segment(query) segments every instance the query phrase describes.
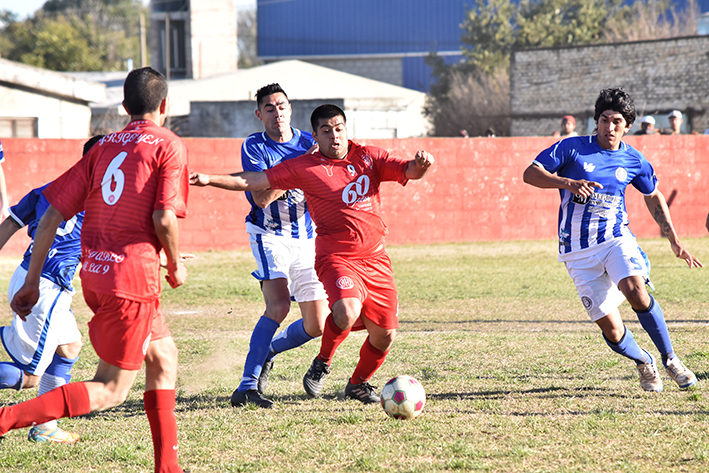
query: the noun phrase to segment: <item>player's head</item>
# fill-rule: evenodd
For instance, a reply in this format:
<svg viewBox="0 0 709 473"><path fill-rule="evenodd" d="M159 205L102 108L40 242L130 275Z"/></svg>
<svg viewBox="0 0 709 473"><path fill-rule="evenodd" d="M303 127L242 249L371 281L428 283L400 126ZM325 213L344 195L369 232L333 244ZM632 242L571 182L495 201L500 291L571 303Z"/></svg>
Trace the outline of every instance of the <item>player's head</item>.
<svg viewBox="0 0 709 473"><path fill-rule="evenodd" d="M601 91L595 103L594 120L598 123L599 118L604 111L611 110L620 113L625 120L628 126L632 125L636 118L636 112L633 99L622 88L608 88Z"/></svg>
<svg viewBox="0 0 709 473"><path fill-rule="evenodd" d="M325 156L332 159L342 159L347 155L348 149L348 141L346 125L346 119L344 111L335 105L329 104L325 104L316 108L311 115L311 124L313 128L313 137L319 146L319 151Z"/></svg>
<svg viewBox="0 0 709 473"><path fill-rule="evenodd" d="M158 71L150 67L144 67L130 72L126 78L124 84L124 107L130 116L140 116L155 112L159 109L167 98L168 86L165 77Z"/></svg>
<svg viewBox="0 0 709 473"><path fill-rule="evenodd" d="M629 131L631 126L635 119L636 115L634 103L631 97L620 88L602 90L595 104L594 120L596 120L597 142L601 147L611 150L615 150L619 149L622 137Z"/></svg>
<svg viewBox="0 0 709 473"><path fill-rule="evenodd" d="M95 135L85 142L82 155L86 155L88 152L93 146L95 144L106 135Z"/></svg>
<svg viewBox="0 0 709 473"><path fill-rule="evenodd" d="M286 94L278 83L274 83L265 86L259 89L256 94L257 106L256 115L259 120L263 122L265 131L272 140L279 142L284 142L288 141L292 138L291 121L292 112L291 105Z"/></svg>

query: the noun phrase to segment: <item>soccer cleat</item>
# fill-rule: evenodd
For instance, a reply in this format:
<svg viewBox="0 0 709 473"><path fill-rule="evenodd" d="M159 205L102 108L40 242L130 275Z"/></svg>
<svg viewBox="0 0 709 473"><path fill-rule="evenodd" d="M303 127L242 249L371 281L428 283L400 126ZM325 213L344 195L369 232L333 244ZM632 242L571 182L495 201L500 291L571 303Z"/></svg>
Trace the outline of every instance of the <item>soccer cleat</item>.
<svg viewBox="0 0 709 473"><path fill-rule="evenodd" d="M650 360L649 362L636 365L639 372L641 386L645 391L660 392L663 390L663 384L658 372L655 359L652 355L648 353Z"/></svg>
<svg viewBox="0 0 709 473"><path fill-rule="evenodd" d="M677 356L667 361L666 372L678 385L680 389L686 389L697 383L697 379L693 372L688 369L679 359Z"/></svg>
<svg viewBox="0 0 709 473"><path fill-rule="evenodd" d="M259 393L264 394L268 383L268 381L270 372L275 362L271 359L272 360L266 360L263 365L261 372L258 379L258 387L257 389Z"/></svg>
<svg viewBox="0 0 709 473"><path fill-rule="evenodd" d="M330 373L330 369L327 364L316 357L313 361L310 367L303 378L303 386L307 394L311 397L315 398L320 396L324 383L325 376Z"/></svg>
<svg viewBox="0 0 709 473"><path fill-rule="evenodd" d="M249 403L262 408L270 408L274 405L272 401L263 397L256 389L251 389L246 391L240 392L236 389L231 396L231 406L236 407L243 406Z"/></svg>
<svg viewBox="0 0 709 473"><path fill-rule="evenodd" d="M36 442L51 442L69 444L75 443L80 437L78 434L66 431L58 427L52 431L40 429L33 426L30 430L27 439Z"/></svg>
<svg viewBox="0 0 709 473"><path fill-rule="evenodd" d="M346 398L354 399L366 404L380 403L381 399L377 393L375 387L366 382L359 384L354 384L348 381L347 385L344 392Z"/></svg>

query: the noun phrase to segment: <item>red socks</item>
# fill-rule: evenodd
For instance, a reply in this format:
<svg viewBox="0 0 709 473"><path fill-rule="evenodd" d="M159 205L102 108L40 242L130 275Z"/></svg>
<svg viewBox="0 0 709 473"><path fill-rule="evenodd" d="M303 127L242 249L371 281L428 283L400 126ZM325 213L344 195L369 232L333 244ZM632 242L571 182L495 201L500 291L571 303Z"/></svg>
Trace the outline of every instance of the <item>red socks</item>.
<svg viewBox="0 0 709 473"><path fill-rule="evenodd" d="M174 414L175 404L175 389L171 390L153 390L144 392L144 406L150 425L154 448L155 473L182 473L183 469L179 466L177 456L178 450L176 418Z"/></svg>
<svg viewBox="0 0 709 473"><path fill-rule="evenodd" d="M43 423L63 417L76 417L91 412L90 402L87 389L83 383L78 382L64 385L48 392L43 395L27 401L0 409L0 435L15 429Z"/></svg>
<svg viewBox="0 0 709 473"><path fill-rule="evenodd" d="M326 320L325 326L321 340L321 349L318 358L330 365L334 356L335 352L341 343L346 339L350 332L350 330L342 331L336 324L331 313Z"/></svg>
<svg viewBox="0 0 709 473"><path fill-rule="evenodd" d="M350 383L355 384L360 384L369 381L374 374L382 365L388 353L380 351L371 344L368 336L360 350L360 358L353 374L350 380Z"/></svg>

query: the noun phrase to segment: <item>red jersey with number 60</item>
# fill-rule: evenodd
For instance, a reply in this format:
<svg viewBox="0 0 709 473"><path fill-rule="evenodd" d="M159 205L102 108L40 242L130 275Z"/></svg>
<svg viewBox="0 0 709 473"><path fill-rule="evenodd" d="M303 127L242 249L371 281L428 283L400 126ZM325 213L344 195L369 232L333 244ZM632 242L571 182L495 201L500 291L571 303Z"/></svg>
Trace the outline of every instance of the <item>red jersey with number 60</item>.
<svg viewBox="0 0 709 473"><path fill-rule="evenodd" d="M140 302L148 302L160 296L160 284L159 251L161 247L153 224L152 213L157 210L173 210L178 217L185 218L189 183L187 164L187 149L183 141L172 132L150 121L133 121L121 132L109 134L95 144L83 158L44 190L45 197L67 219L85 209L85 218L81 237L82 251L81 283L96 293L113 294L119 297Z"/></svg>
<svg viewBox="0 0 709 473"><path fill-rule="evenodd" d="M289 160L265 171L272 188L279 189L299 188L304 192L311 216L317 227L316 255L338 254L363 256L383 249L383 242L388 230L381 217L381 205L379 193L380 183L386 181L397 181L404 186L408 181L405 175L408 161L391 155L381 148L361 145L349 140L348 154L341 160L327 158L319 152Z"/></svg>

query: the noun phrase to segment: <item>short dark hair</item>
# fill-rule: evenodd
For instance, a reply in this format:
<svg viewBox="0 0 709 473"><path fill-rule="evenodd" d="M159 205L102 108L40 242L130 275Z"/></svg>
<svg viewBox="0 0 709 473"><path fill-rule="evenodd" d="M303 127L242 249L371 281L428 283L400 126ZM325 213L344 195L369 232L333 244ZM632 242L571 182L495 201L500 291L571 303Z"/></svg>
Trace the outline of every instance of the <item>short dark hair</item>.
<svg viewBox="0 0 709 473"><path fill-rule="evenodd" d="M130 72L126 78L124 84L124 100L125 106L130 115L142 115L156 111L159 107L162 101L167 97L168 87L165 77L158 71L150 67L144 67Z"/></svg>
<svg viewBox="0 0 709 473"><path fill-rule="evenodd" d="M346 117L344 111L339 107L335 105L331 104L324 104L319 106L312 112L311 117L311 125L313 130L317 132L317 129L320 119L324 119L327 120L338 116L342 116L345 123L346 123Z"/></svg>
<svg viewBox="0 0 709 473"><path fill-rule="evenodd" d="M631 126L634 122L636 118L636 111L634 102L630 95L621 88L608 88L601 91L595 103L594 119L596 124L601 114L607 110L609 110L620 113L625 119L627 126Z"/></svg>
<svg viewBox="0 0 709 473"><path fill-rule="evenodd" d="M288 99L287 95L280 85L277 83L272 83L258 89L256 95L257 104L257 108L260 109L264 98L267 96L277 93L281 93Z"/></svg>
<svg viewBox="0 0 709 473"><path fill-rule="evenodd" d="M86 155L93 146L95 144L105 136L106 135L95 135L85 142L84 146L83 147L83 155Z"/></svg>

